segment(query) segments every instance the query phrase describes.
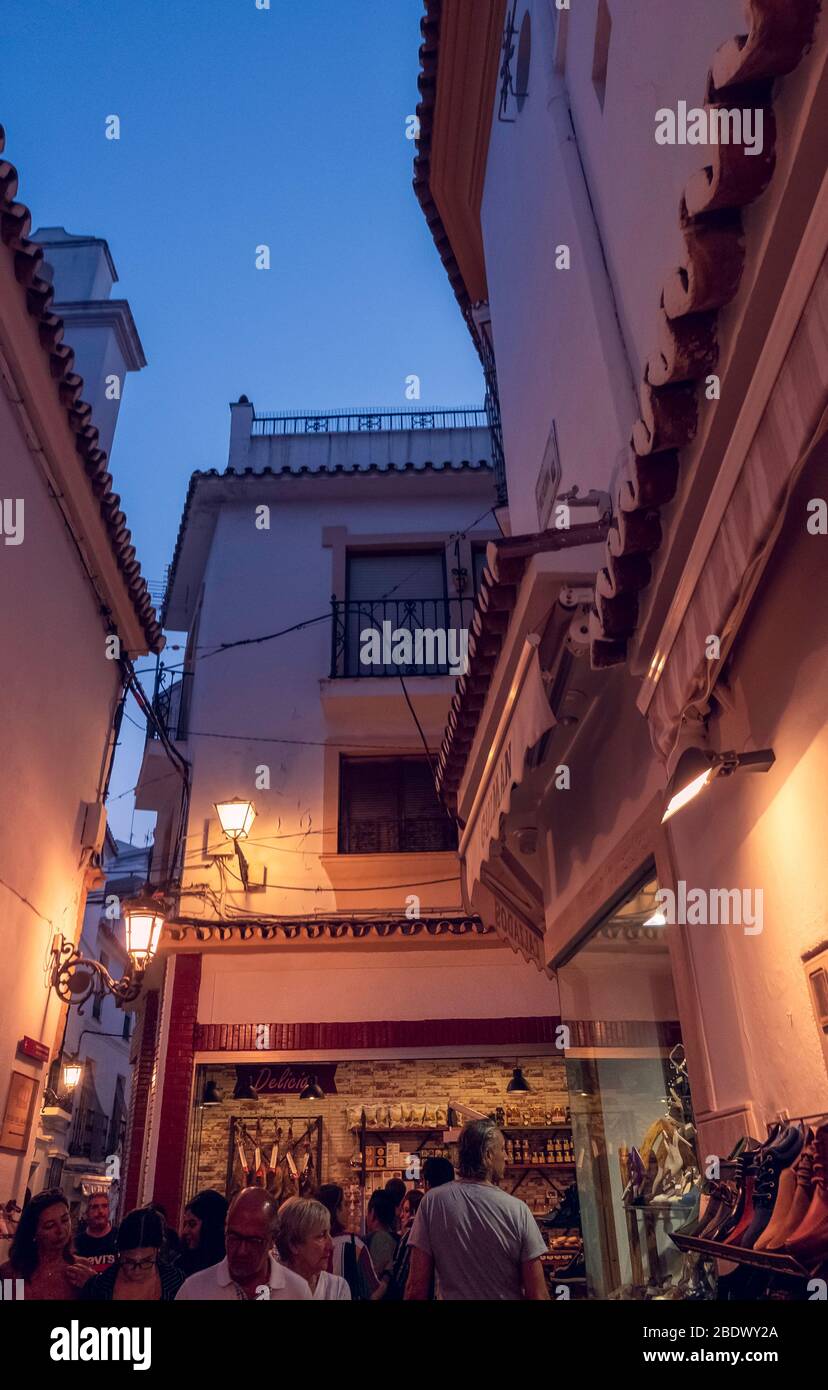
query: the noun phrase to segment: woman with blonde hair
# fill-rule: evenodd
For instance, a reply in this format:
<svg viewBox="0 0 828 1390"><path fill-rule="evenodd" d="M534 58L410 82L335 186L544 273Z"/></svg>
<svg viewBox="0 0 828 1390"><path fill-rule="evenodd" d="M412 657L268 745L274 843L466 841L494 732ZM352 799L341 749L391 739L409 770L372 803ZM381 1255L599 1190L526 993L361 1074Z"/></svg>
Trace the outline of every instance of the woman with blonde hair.
<svg viewBox="0 0 828 1390"><path fill-rule="evenodd" d="M275 1235L276 1246L281 1262L294 1273L307 1280L313 1300L342 1301L351 1299L351 1292L346 1280L328 1272L332 1249L330 1213L326 1206L316 1200L294 1196L286 1201L279 1210Z"/></svg>

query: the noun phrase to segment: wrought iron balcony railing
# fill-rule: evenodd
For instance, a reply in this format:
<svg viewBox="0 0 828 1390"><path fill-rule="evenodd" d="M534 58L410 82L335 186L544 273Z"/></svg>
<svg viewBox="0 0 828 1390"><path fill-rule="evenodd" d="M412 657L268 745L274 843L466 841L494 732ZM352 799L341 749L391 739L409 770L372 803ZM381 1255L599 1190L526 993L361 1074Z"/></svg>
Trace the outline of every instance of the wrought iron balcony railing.
<svg viewBox="0 0 828 1390"><path fill-rule="evenodd" d="M315 434L402 432L418 430L443 430L461 428L486 428L489 422L486 408L474 406L452 408L400 410L396 411L372 407L344 412L336 410L255 416L252 426L252 435L256 437Z"/></svg>
<svg viewBox="0 0 828 1390"><path fill-rule="evenodd" d="M107 1153L107 1141L109 1126L109 1118L102 1112L81 1102L75 1112L75 1116L69 1144L69 1152L71 1157L84 1157L93 1162L98 1162L104 1159Z"/></svg>
<svg viewBox="0 0 828 1390"><path fill-rule="evenodd" d="M463 675L466 669L468 630L474 607L474 597L431 599L365 599L340 602L333 596L332 604L331 678Z"/></svg>
<svg viewBox="0 0 828 1390"><path fill-rule="evenodd" d="M193 673L188 671L182 674L167 672L162 669L158 679L152 703L155 715L171 742L186 739L189 716L189 706ZM159 738L158 731L149 724L149 738Z"/></svg>

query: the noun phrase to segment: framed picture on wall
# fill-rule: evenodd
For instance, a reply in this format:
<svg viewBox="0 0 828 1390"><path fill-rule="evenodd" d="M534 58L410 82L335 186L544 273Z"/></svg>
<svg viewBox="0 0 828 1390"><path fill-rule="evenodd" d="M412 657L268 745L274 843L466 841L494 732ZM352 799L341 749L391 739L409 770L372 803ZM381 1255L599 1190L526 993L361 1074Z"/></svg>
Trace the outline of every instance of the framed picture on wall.
<svg viewBox="0 0 828 1390"><path fill-rule="evenodd" d="M13 1070L10 1080L0 1134L0 1148L20 1153L25 1151L27 1147L34 1103L38 1087L38 1079Z"/></svg>

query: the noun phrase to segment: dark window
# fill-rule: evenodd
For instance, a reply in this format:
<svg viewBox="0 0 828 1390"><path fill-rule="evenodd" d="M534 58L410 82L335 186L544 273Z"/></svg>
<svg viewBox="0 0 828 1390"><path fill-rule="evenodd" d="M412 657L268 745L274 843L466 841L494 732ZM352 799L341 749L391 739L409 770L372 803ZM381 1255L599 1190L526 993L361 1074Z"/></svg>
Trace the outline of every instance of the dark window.
<svg viewBox="0 0 828 1390"><path fill-rule="evenodd" d="M447 599L444 550L433 550L353 553L347 556L347 592L345 604L337 604L332 674L352 677L444 674L450 667L449 632L462 629L465 612L461 601ZM450 651L459 651L456 634Z"/></svg>
<svg viewBox="0 0 828 1390"><path fill-rule="evenodd" d="M129 1041L131 1034L131 1014L125 1014L123 1023L122 1034L124 1040Z"/></svg>
<svg viewBox="0 0 828 1390"><path fill-rule="evenodd" d="M473 573L473 582L475 595L479 591L483 572L486 564L486 556L487 548L474 546L472 553Z"/></svg>
<svg viewBox="0 0 828 1390"><path fill-rule="evenodd" d="M96 995L93 1001L92 1010L93 1017L97 1021L101 1020L103 997L102 995ZM102 950L99 955L100 963L106 968L108 968L109 960L107 953Z"/></svg>
<svg viewBox="0 0 828 1390"><path fill-rule="evenodd" d="M439 802L428 762L424 758L406 757L387 759L342 757L340 767L339 853L348 854L375 853L432 852L447 851L457 847L456 826Z"/></svg>
<svg viewBox="0 0 828 1390"><path fill-rule="evenodd" d="M531 55L531 18L528 9L522 20L518 44L515 83L515 92L518 111L522 111L528 92Z"/></svg>
<svg viewBox="0 0 828 1390"><path fill-rule="evenodd" d="M125 1078L119 1074L117 1078L113 1101L113 1106L106 1146L108 1155L117 1153L121 1137L121 1132L124 1119L125 1103Z"/></svg>
<svg viewBox="0 0 828 1390"><path fill-rule="evenodd" d="M607 0L599 0L596 28L593 60L592 81L602 109L605 101L612 22Z"/></svg>

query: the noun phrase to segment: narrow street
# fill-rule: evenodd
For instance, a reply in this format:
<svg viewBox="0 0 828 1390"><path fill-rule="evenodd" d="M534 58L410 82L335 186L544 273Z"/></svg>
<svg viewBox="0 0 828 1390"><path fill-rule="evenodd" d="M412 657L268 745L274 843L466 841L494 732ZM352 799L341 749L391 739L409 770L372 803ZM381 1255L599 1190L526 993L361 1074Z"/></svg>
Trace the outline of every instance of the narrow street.
<svg viewBox="0 0 828 1390"><path fill-rule="evenodd" d="M807 1366L824 1336L828 1285L828 884L828 19L819 0L326 0L292 9L275 0L50 6L7 0L0 162L0 773L7 815L0 847L0 940L7 965L0 1018L0 1310L25 1312L33 1361L117 1361L170 1374L183 1335L204 1336L182 1303L214 1301L555 1302L537 1346L636 1371L666 1362ZM491 1328L528 1333L530 1314L515 1308ZM118 1347L116 1301L140 1301ZM254 1315L251 1348L269 1346L267 1311ZM217 1317L214 1334L232 1366L231 1321ZM415 1313L364 1315L397 1332ZM219 1373L202 1346L192 1368Z"/></svg>

